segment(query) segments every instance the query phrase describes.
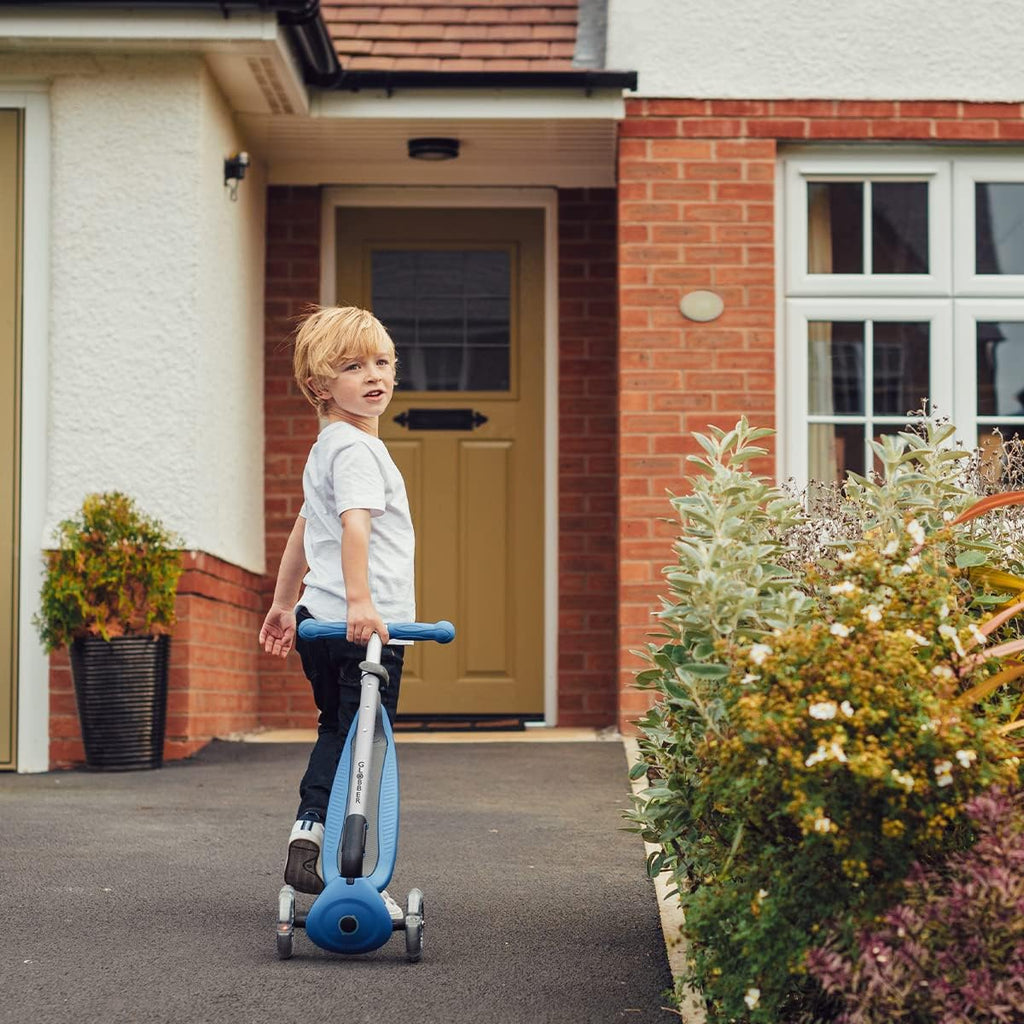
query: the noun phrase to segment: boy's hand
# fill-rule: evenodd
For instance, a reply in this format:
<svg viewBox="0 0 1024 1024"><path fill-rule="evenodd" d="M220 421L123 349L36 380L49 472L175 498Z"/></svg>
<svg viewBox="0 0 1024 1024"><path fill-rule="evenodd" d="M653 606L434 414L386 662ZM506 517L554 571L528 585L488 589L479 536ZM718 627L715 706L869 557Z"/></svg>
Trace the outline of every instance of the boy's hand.
<svg viewBox="0 0 1024 1024"><path fill-rule="evenodd" d="M370 599L357 601L350 601L348 606L347 637L349 641L363 646L367 645L372 634L377 632L383 644L387 644L389 639L387 628Z"/></svg>
<svg viewBox="0 0 1024 1024"><path fill-rule="evenodd" d="M274 605L268 612L259 635L259 643L268 654L285 658L294 645L296 630L296 620L293 608Z"/></svg>

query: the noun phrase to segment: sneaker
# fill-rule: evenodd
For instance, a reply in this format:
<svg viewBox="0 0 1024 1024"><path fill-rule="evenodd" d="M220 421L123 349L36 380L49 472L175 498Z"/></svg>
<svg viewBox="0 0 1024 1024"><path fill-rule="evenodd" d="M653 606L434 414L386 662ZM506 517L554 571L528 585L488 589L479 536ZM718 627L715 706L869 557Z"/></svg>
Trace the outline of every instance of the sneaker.
<svg viewBox="0 0 1024 1024"><path fill-rule="evenodd" d="M380 894L387 908L393 922L401 922L404 918L404 912L401 907L391 896L386 889L380 891Z"/></svg>
<svg viewBox="0 0 1024 1024"><path fill-rule="evenodd" d="M321 856L324 832L324 827L317 812L308 812L295 821L289 839L287 859L284 874L284 880L298 891L315 894L320 893L324 887Z"/></svg>

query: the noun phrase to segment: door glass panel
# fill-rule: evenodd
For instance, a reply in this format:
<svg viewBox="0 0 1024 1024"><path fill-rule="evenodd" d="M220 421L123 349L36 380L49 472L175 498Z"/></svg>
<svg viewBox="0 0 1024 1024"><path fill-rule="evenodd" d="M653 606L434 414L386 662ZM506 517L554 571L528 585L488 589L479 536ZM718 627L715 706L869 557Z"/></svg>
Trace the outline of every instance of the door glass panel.
<svg viewBox="0 0 1024 1024"><path fill-rule="evenodd" d="M849 470L863 475L865 462L864 424L841 423L837 424L810 424L809 429L809 479L825 483L841 482Z"/></svg>
<svg viewBox="0 0 1024 1024"><path fill-rule="evenodd" d="M807 186L808 210L808 272L812 274L860 274L864 272L863 244L863 184L859 182L809 182Z"/></svg>
<svg viewBox="0 0 1024 1024"><path fill-rule="evenodd" d="M903 415L920 408L930 395L930 363L929 324L925 322L884 322L876 321L873 326L873 407L876 415Z"/></svg>
<svg viewBox="0 0 1024 1024"><path fill-rule="evenodd" d="M813 415L864 414L864 322L812 321L808 324L809 387L808 402L809 412Z"/></svg>
<svg viewBox="0 0 1024 1024"><path fill-rule="evenodd" d="M1013 416L1024 415L1024 322L1005 321L997 322L979 322L976 329L977 355L977 387L978 415L983 416Z"/></svg>
<svg viewBox="0 0 1024 1024"><path fill-rule="evenodd" d="M406 391L509 391L511 384L511 272L509 250L402 250L378 249L371 251L371 303L374 312L391 333L398 350L400 387Z"/></svg>
<svg viewBox="0 0 1024 1024"><path fill-rule="evenodd" d="M872 272L876 274L926 274L929 270L928 237L928 184L924 182L877 182L872 182Z"/></svg>
<svg viewBox="0 0 1024 1024"><path fill-rule="evenodd" d="M975 236L976 274L1024 274L1024 183L979 183L975 183Z"/></svg>

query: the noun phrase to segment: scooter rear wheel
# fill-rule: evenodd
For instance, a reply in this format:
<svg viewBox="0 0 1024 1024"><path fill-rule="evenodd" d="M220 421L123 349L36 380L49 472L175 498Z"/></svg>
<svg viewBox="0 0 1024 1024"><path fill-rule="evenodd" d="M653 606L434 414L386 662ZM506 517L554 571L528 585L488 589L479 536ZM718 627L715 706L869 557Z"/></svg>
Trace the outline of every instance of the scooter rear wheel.
<svg viewBox="0 0 1024 1024"><path fill-rule="evenodd" d="M407 959L411 962L417 962L422 958L423 938L424 910L423 893L418 889L413 889L409 892L405 920L405 932Z"/></svg>
<svg viewBox="0 0 1024 1024"><path fill-rule="evenodd" d="M277 954L280 959L289 959L293 953L295 894L294 888L290 885L284 885L279 892L276 943Z"/></svg>

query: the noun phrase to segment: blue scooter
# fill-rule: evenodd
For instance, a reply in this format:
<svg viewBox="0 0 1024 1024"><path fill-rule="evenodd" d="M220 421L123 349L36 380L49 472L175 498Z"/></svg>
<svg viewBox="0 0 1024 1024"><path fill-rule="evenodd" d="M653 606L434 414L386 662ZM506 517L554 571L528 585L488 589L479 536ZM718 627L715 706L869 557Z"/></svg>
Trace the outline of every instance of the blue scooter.
<svg viewBox="0 0 1024 1024"><path fill-rule="evenodd" d="M324 887L305 916L295 912L295 889L286 883L279 892L276 941L279 958L292 957L295 927L304 927L309 938L323 949L344 954L360 954L380 948L398 929L405 932L407 958L414 963L422 957L424 911L422 891L411 889L401 920L393 920L380 893L391 880L397 853L399 796L397 756L391 724L381 705L380 690L388 684L387 672L381 664L382 640L374 633L367 647L366 661L362 662L360 709L351 726L337 768L325 821L322 854ZM451 642L456 631L449 621L387 625L393 639ZM346 636L346 625L306 619L298 625L302 639Z"/></svg>

